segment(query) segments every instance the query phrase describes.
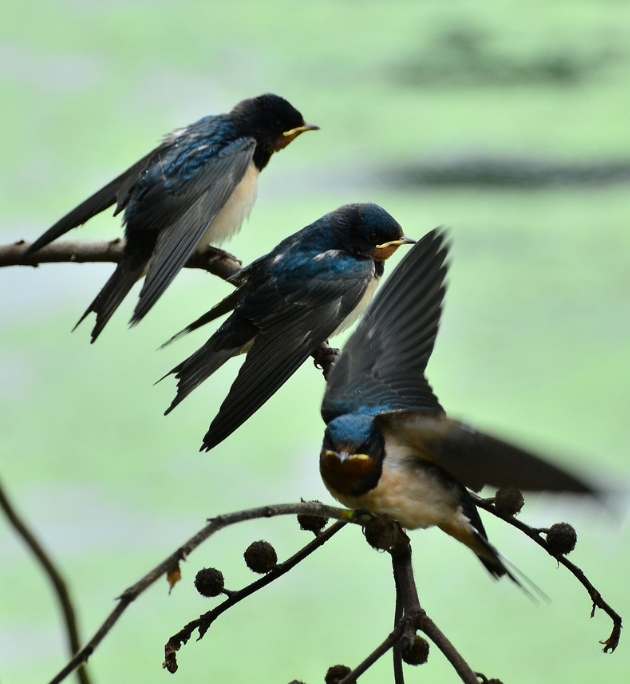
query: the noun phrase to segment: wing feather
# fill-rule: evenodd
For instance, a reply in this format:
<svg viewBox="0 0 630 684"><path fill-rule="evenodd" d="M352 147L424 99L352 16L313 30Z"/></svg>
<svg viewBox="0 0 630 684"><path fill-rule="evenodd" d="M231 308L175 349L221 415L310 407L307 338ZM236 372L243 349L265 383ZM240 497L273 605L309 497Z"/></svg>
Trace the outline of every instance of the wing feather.
<svg viewBox="0 0 630 684"><path fill-rule="evenodd" d="M342 414L356 412L378 414L385 410L409 408L422 408L440 413L442 409L424 374L437 335L445 289L447 246L444 230L436 229L428 234L414 246L382 288L360 324L345 346L330 375L322 407L322 415L326 423Z"/></svg>
<svg viewBox="0 0 630 684"><path fill-rule="evenodd" d="M375 418L377 425L393 440L409 447L422 458L434 462L458 481L474 491L479 491L486 485L497 487L512 486L525 491L569 492L580 494L597 494L596 489L583 480L524 449L478 431L462 422L442 416L429 415L425 412L410 410L385 413Z"/></svg>
<svg viewBox="0 0 630 684"><path fill-rule="evenodd" d="M116 213L124 206L128 197L129 188L135 183L143 169L149 164L152 157L165 148L163 144L134 164L112 181L85 200L58 221L27 248L26 254L31 254L53 241L70 230L83 224L99 213L118 202L119 206Z"/></svg>
<svg viewBox="0 0 630 684"><path fill-rule="evenodd" d="M308 292L300 290L292 297L293 301L276 312L276 316L264 315L257 323L260 331L218 413L204 438L202 449L209 450L225 439L261 407L292 375L318 346L332 335L341 323L358 304L365 293L371 279L356 279L350 283L343 281L328 282L321 280L315 285L311 282ZM329 303L322 307L321 302L327 299ZM315 306L311 299L320 304Z"/></svg>
<svg viewBox="0 0 630 684"><path fill-rule="evenodd" d="M159 209L162 203L156 202L158 213L153 224L151 218L156 209L153 202L150 206L151 212L142 214L142 223L159 231L156 247L131 321L132 326L136 324L146 315L193 253L209 227L242 179L253 156L255 141L249 138L236 141L214 160L205 165L203 171L187 184L185 191L179 193L178 202L169 201L169 211L161 215ZM177 207L188 207L180 216L174 217Z"/></svg>

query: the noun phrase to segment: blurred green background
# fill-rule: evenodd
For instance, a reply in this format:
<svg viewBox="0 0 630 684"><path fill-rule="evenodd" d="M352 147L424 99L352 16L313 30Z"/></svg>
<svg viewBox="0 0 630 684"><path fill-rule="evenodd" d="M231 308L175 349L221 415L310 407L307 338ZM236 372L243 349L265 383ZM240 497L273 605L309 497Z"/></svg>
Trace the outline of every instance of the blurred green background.
<svg viewBox="0 0 630 684"><path fill-rule="evenodd" d="M259 183L259 199L249 222L227 248L247 263L285 237L343 202L380 202L416 239L438 224L452 226L453 258L445 316L428 374L443 404L453 413L623 489L629 488L630 328L630 199L623 171L630 160L630 4L617 1L477 2L321 0L305 4L276 0L253 2L12 0L0 7L0 240L33 239L73 206L152 148L164 133L207 114L227 111L240 99L269 91L285 96L322 130L303 137L272 161ZM323 380L309 363L247 424L209 455L196 452L239 364L231 362L166 419L161 415L174 394L174 382L152 383L207 339L206 330L157 353L157 346L229 292L229 286L204 273L183 272L145 322L129 332L131 296L95 346L89 345L90 320L71 335L69 331L113 269L111 265L52 265L0 270L0 473L12 498L65 571L77 602L84 636L90 636L114 605L115 597L202 526L206 517L258 505L316 498L331 502L318 476ZM275 683L322 682L327 666L340 662L354 666L385 637L393 618L393 592L388 557L369 550L357 528L345 530L297 570L221 618L202 642L183 647L175 680L160 668L169 635L212 605L191 587L195 572L204 565L222 568L230 589L252 580L240 557L248 542L265 537L286 557L309 539L291 519L249 523L218 535L191 556L172 595L162 581L133 604L89 662L94 681ZM533 604L511 582L494 583L470 552L436 530L413 533L418 586L424 607L476 670L511 683L625 682L630 665L626 640L614 655L603 655L598 640L608 636L612 624L602 612L589 620L589 598L572 577L514 529L488 519L491 540L552 599L550 604ZM0 678L2 684L47 682L67 661L58 614L44 577L11 531L0 521ZM541 527L566 519L578 528L579 544L572 557L622 616L629 611L630 536L624 508L606 513L565 499L541 499L526 505L521 519ZM436 182L437 170L492 167L498 158L510 169L565 167L603 168L620 161L622 170L615 182L533 184ZM455 674L434 647L426 668L407 672L408 682L457 682ZM86 239L121 235L120 221L108 215L71 234ZM361 679L365 684L392 681L389 656ZM413 183L410 168L424 167L423 183Z"/></svg>

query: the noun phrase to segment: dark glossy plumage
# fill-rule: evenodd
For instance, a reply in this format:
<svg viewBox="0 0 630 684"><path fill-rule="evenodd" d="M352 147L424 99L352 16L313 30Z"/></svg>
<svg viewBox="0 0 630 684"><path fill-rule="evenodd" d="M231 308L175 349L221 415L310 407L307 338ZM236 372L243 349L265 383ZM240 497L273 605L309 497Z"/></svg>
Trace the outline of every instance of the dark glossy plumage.
<svg viewBox="0 0 630 684"><path fill-rule="evenodd" d="M32 253L111 206L116 204L115 215L124 212L126 246L123 258L102 290L81 318L79 323L92 311L98 315L92 334L93 343L135 282L147 273L131 323L136 324L146 315L199 245L208 242L219 243L236 232L250 211L255 199L257 174L267 165L272 154L283 148L304 131L318 128L304 122L302 115L285 100L277 96L268 94L241 102L228 114L206 117L167 136L159 146L61 219L30 246L26 253Z"/></svg>
<svg viewBox="0 0 630 684"><path fill-rule="evenodd" d="M414 241L405 238L401 227L386 211L374 204L356 204L343 206L282 241L273 251L244 268L231 279L239 288L210 311L185 329L183 333L196 329L230 311L234 311L202 348L171 371L178 378L178 393L167 413L232 356L247 350L246 360L204 439L203 449L209 450L227 437L272 396L320 344L361 311L383 271L383 262L401 244Z"/></svg>
<svg viewBox="0 0 630 684"><path fill-rule="evenodd" d="M447 253L443 233L434 230L416 244L392 274L357 330L348 341L329 378L322 406L322 416L327 423L337 416L356 412L377 415L385 411L415 407L438 413L443 411L424 374L437 334L445 291L446 263Z"/></svg>
<svg viewBox="0 0 630 684"><path fill-rule="evenodd" d="M472 549L495 578L507 574L516 581L490 543L468 488L477 492L484 486L513 486L523 490L596 494L591 485L529 452L478 431L464 423L447 417L426 379L425 370L436 339L445 289L447 247L443 232L436 229L419 241L391 276L346 345L329 377L321 413L327 425L320 457L320 469L327 488L340 501L351 508L366 508L391 515L407 528L438 526Z"/></svg>

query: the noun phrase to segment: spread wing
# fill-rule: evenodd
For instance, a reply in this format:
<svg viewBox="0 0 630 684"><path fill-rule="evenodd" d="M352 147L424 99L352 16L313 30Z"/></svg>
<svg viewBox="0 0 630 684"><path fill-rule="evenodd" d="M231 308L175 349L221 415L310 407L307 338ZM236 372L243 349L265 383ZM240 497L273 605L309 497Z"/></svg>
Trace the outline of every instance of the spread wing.
<svg viewBox="0 0 630 684"><path fill-rule="evenodd" d="M343 414L357 412L375 415L396 409L423 408L440 414L442 410L424 374L437 334L445 288L447 246L444 231L437 229L430 232L414 246L384 285L360 324L345 346L330 374L322 406L322 415L326 423Z"/></svg>
<svg viewBox="0 0 630 684"><path fill-rule="evenodd" d="M336 278L313 278L279 302L276 287L261 288L257 293L255 310L248 312L248 317L260 331L218 413L204 438L202 449L209 450L225 439L261 407L289 378L321 343L328 339L359 303L367 290L373 274L371 270L362 277L344 277L342 273Z"/></svg>
<svg viewBox="0 0 630 684"><path fill-rule="evenodd" d="M375 418L375 422L386 435L387 441L411 447L420 458L434 462L467 487L478 492L486 485L497 487L511 486L527 491L568 492L582 494L596 494L597 490L586 482L542 458L519 447L478 431L463 423L443 416L430 415L425 411L404 410L381 414Z"/></svg>

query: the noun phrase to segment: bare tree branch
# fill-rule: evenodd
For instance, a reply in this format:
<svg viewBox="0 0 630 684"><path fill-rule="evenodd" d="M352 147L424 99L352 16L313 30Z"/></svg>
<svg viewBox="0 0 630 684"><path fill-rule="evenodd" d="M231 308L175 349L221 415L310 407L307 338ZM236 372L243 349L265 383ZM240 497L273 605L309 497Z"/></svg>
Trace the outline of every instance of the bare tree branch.
<svg viewBox="0 0 630 684"><path fill-rule="evenodd" d="M355 684L358 678L373 665L390 649L400 642L405 626L404 620L395 625L394 629L378 647L353 670L342 679L338 684Z"/></svg>
<svg viewBox="0 0 630 684"><path fill-rule="evenodd" d="M502 513L496 509L492 499L486 499L473 495L476 505L493 514L522 532L544 549L560 564L567 568L586 589L592 601L591 617L594 616L597 607L606 612L613 622L613 629L608 639L599 642L604 645L603 653L613 653L618 646L621 634L622 624L622 618L603 598L600 593L588 579L582 570L570 561L563 555L556 555L551 551L547 542L541 535L542 530L531 527L512 516Z"/></svg>
<svg viewBox="0 0 630 684"><path fill-rule="evenodd" d="M400 643L400 639L393 645L393 660L394 684L405 684ZM397 587L396 593L395 608L394 626L397 626L401 621L403 614L403 606L401 597Z"/></svg>
<svg viewBox="0 0 630 684"><path fill-rule="evenodd" d="M18 535L26 544L42 567L45 575L49 578L59 603L63 615L68 642L69 651L72 656L80 649L80 640L75 610L64 579L51 558L20 516L8 498L3 486L0 481L0 506ZM86 667L81 667L77 672L77 678L80 684L90 684L90 679Z"/></svg>
<svg viewBox="0 0 630 684"><path fill-rule="evenodd" d="M386 549L391 554L396 586L396 604L402 608L394 628L384 641L353 670L347 674L339 684L352 684L381 657L391 648L399 644L402 653L409 651L418 629L424 630L445 655L465 684L479 684L475 674L455 648L420 606L411 563L411 547L409 539L395 521L379 516L379 522L383 522L388 528L388 538L395 540L392 547ZM176 655L180 648L190 640L194 631L198 630L200 640L216 619L228 609L285 574L327 541L347 523L337 522L283 563L278 565L265 576L248 585L239 591L229 593L228 598L219 605L189 623L169 639L165 647L165 661L163 666L173 674L178 668ZM358 512L351 514L350 522L362 522L374 520L375 516Z"/></svg>
<svg viewBox="0 0 630 684"><path fill-rule="evenodd" d="M331 526L291 557L257 580L238 591L232 592L224 602L187 624L177 633L170 638L165 647L165 661L162 666L173 674L178 668L176 654L183 644L187 643L196 628L199 633L199 640L203 638L216 619L226 611L247 597L271 583L285 574L316 550L324 544L345 526L346 522L339 521Z"/></svg>
<svg viewBox="0 0 630 684"><path fill-rule="evenodd" d="M406 623L401 646L402 655L410 646L417 629L423 631L436 645L442 652L465 684L478 684L478 679L475 673L461 655L438 627L428 616L420 604L412 566L412 549L408 537L400 529L400 540L390 552L393 568L397 591L401 596L401 600L403 607L403 622Z"/></svg>
<svg viewBox="0 0 630 684"><path fill-rule="evenodd" d="M484 675L476 674L453 645L421 607L413 573L410 542L398 524L384 516L376 516L366 511L352 511L332 507L313 502L269 506L241 511L211 519L205 527L119 597L119 603L88 643L50 683L58 684L87 659L114 625L127 606L161 576L171 579L173 571L203 542L219 530L242 521L295 514L337 519L342 522L333 525L269 574L237 592L226 592L228 599L201 617L191 622L169 640L165 648L166 658L164 666L173 673L177 668L175 656L182 643L186 643L195 629L199 630L200 638L217 617L234 605L284 574L316 549L348 522L364 525L369 544L390 552L396 588L396 621L393 630L378 647L355 668L346 675L340 684L351 684L392 647L394 651L394 670L396 684L404 684L401 659L407 659L418 630L425 633L443 653L465 684L476 684ZM534 539L547 550L544 540L536 538L540 532L509 517L499 514L488 501L476 498L480 506L496 515ZM578 569L563 558L558 558L559 562L578 571L575 575L587 587L595 605L605 606L599 594ZM384 525L389 530L385 545L379 546L373 535L367 536L368 526L375 522ZM621 618L609 608L616 618L613 633L606 643L605 651L612 651L617 645L621 628Z"/></svg>
<svg viewBox="0 0 630 684"><path fill-rule="evenodd" d="M117 263L121 260L125 244L121 238L110 241L56 241L42 248L33 254L25 256L26 251L31 243L20 240L16 243L0 246L0 267L15 266L27 266L36 267L40 264L49 263ZM208 245L202 250L195 253L189 260L185 267L204 270L225 280L241 269L241 263L237 258L222 250Z"/></svg>
<svg viewBox="0 0 630 684"><path fill-rule="evenodd" d="M478 684L478 677L452 644L427 615L420 605L412 565L412 551L410 541L397 522L384 516L374 516L366 525L373 526L372 530L366 529L366 538L373 548L386 551L391 555L396 592L396 622L393 630L379 646L353 670L342 679L338 684L355 684L357 679L392 647L394 654L395 683L403 682L402 664L398 662L397 651L402 659L408 655L416 637L416 631L421 630L434 642L453 666L455 670L465 684Z"/></svg>
<svg viewBox="0 0 630 684"><path fill-rule="evenodd" d="M124 591L118 599L119 603L106 619L83 649L76 653L66 666L51 680L50 684L58 684L80 665L85 662L108 633L126 609L134 600L162 576L166 576L180 561L184 561L202 543L215 533L234 524L255 519L276 517L281 515L302 514L317 515L342 521L360 523L360 516L354 512L317 503L298 503L261 507L219 516L209 520L207 525L173 553L155 567L136 583Z"/></svg>

